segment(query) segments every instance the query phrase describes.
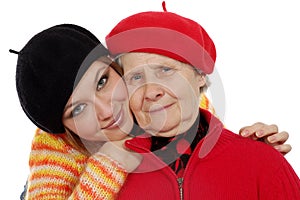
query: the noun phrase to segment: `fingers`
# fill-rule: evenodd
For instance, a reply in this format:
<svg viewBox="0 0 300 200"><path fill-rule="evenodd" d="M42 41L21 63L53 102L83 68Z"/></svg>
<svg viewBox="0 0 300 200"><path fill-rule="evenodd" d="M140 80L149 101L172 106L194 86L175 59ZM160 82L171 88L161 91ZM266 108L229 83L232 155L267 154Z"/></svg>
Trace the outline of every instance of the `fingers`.
<svg viewBox="0 0 300 200"><path fill-rule="evenodd" d="M279 144L277 145L276 145L273 147L281 153L281 154L285 155L291 151L292 149L291 145L287 144L280 144L282 145Z"/></svg>
<svg viewBox="0 0 300 200"><path fill-rule="evenodd" d="M267 125L263 123L259 122L255 123L251 126L247 126L240 129L239 134L245 137L250 137L251 135L252 139L258 140L256 139L261 138L278 133L278 129L277 125Z"/></svg>
<svg viewBox="0 0 300 200"><path fill-rule="evenodd" d="M124 144L125 141L130 138L125 138L125 139L118 141L108 142L104 143L102 147L97 152L105 155L115 161L123 167L127 172L131 172L136 169L141 162L143 158L140 154L127 149Z"/></svg>
<svg viewBox="0 0 300 200"><path fill-rule="evenodd" d="M283 144L288 140L289 136L289 134L287 132L283 131L275 134L268 137L267 138L267 142L281 153L284 155L290 152L292 148L291 145L287 144Z"/></svg>
<svg viewBox="0 0 300 200"><path fill-rule="evenodd" d="M282 131L284 132L274 133L274 134L267 137L267 141L270 143L276 143L281 144L285 143L288 139L289 138L289 134L285 131Z"/></svg>
<svg viewBox="0 0 300 200"><path fill-rule="evenodd" d="M258 122L250 126L246 126L240 129L239 134L245 137L246 137L250 138L254 140L258 140L272 146L284 155L290 152L292 148L291 145L284 143L288 140L289 136L288 132L284 131L280 132L278 130L278 126L273 124L271 125L267 125L263 123L259 122Z"/></svg>

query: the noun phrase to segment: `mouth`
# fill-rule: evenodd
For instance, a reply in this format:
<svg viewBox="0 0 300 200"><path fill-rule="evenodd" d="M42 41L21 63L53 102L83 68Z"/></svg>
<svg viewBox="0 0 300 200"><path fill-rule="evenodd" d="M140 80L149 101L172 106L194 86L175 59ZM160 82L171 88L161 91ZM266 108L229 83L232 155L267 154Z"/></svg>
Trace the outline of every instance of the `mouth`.
<svg viewBox="0 0 300 200"><path fill-rule="evenodd" d="M160 105L155 105L150 108L148 112L147 110L148 113L152 114L160 112L165 110L169 108L173 105L175 104L173 103L169 104L168 104L164 106Z"/></svg>
<svg viewBox="0 0 300 200"><path fill-rule="evenodd" d="M102 130L105 129L113 129L120 126L124 120L124 116L122 108L117 115L113 117L113 119L105 126L101 128Z"/></svg>

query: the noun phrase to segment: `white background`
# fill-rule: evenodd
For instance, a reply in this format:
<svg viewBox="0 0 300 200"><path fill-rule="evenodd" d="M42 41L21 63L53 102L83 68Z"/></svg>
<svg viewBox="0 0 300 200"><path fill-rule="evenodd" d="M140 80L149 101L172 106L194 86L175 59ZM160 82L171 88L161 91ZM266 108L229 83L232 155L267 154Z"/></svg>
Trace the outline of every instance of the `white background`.
<svg viewBox="0 0 300 200"><path fill-rule="evenodd" d="M168 0L166 2L168 11L174 12L193 19L201 24L214 40L217 50L216 72L220 75L225 91L226 102L224 124L230 129L236 132L243 126L259 121L269 124L276 123L281 131L286 130L291 135L288 141L294 149L286 157L299 176L300 172L300 138L299 107L300 97L299 93L300 79L299 73L300 63L299 55L300 39L299 23L300 15L298 4L296 0L277 1L265 0L240 1L236 0L223 1L219 0ZM16 0L14 1L1 1L0 10L1 29L0 46L2 64L0 68L1 109L0 120L1 128L1 178L0 185L2 198L9 199L18 199L25 183L28 172L28 158L31 141L35 128L22 111L18 101L15 85L15 69L18 55L8 53L9 48L20 50L33 35L53 25L64 23L72 23L83 26L91 31L102 41L111 28L121 19L137 12L150 10L162 11L161 0L124 0L63 1L54 0L48 1Z"/></svg>

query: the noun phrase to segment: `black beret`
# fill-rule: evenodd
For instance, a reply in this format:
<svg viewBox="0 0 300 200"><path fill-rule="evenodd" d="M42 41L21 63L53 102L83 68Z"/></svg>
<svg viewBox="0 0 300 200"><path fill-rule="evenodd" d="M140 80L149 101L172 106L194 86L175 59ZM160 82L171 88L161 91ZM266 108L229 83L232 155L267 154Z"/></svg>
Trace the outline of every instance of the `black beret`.
<svg viewBox="0 0 300 200"><path fill-rule="evenodd" d="M108 56L108 51L92 33L82 27L72 24L61 24L49 28L33 36L18 54L18 58L16 72L16 87L21 106L26 114L33 123L44 131L51 133L64 133L65 131L62 121L62 117L65 106L73 91L82 76L93 61L102 56Z"/></svg>

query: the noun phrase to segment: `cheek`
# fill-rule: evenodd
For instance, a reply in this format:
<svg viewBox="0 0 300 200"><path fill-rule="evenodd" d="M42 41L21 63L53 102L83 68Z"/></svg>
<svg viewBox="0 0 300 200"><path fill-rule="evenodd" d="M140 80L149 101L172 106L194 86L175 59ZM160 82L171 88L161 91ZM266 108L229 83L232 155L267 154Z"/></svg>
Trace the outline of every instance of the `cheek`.
<svg viewBox="0 0 300 200"><path fill-rule="evenodd" d="M78 132L77 132L80 137L90 140L88 139L92 139L89 137L92 137L97 131L97 122L98 121L90 119L92 120L86 120L85 123L80 122L80 121L76 124Z"/></svg>
<svg viewBox="0 0 300 200"><path fill-rule="evenodd" d="M198 86L195 80L188 81L184 79L182 79L177 81L177 84L170 85L169 89L170 93L168 94L172 95L172 97L177 99L179 104L178 103L179 108L176 110L181 113L181 115L185 120L185 118L189 118L193 114L195 110L198 110L199 102L199 98L200 94Z"/></svg>
<svg viewBox="0 0 300 200"><path fill-rule="evenodd" d="M143 93L144 95L142 88L139 89L133 92L134 93L130 95L130 100L129 102L130 108L134 113L138 112L142 110L143 102Z"/></svg>
<svg viewBox="0 0 300 200"><path fill-rule="evenodd" d="M112 81L111 87L107 88L109 89L107 90L111 92L111 96L114 101L124 101L128 100L128 94L127 89L122 79L118 77L116 77L111 80L111 83Z"/></svg>
<svg viewBox="0 0 300 200"><path fill-rule="evenodd" d="M83 113L83 115L81 116L76 117L74 120L70 120L68 123L64 124L69 128L76 134L80 137L85 139L88 140L93 140L94 136L97 132L99 126L95 114L89 113Z"/></svg>
<svg viewBox="0 0 300 200"><path fill-rule="evenodd" d="M186 76L179 76L170 83L168 83L169 88L173 94L175 96L179 99L181 99L191 101L195 99L198 99L200 95L200 87L198 82L196 78L193 74L188 75L190 76L184 75ZM183 78L185 77L194 77L192 78Z"/></svg>

